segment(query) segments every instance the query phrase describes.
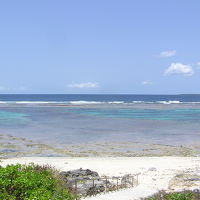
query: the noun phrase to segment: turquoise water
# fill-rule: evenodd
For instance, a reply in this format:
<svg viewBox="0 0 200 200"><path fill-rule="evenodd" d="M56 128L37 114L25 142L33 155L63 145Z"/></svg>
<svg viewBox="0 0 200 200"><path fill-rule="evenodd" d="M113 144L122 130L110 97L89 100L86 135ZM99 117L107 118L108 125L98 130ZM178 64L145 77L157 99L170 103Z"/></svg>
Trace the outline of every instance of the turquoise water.
<svg viewBox="0 0 200 200"><path fill-rule="evenodd" d="M115 142L130 141L171 144L187 144L200 141L200 95L53 95L55 94L45 95L0 95L0 134L6 134L23 137L44 143L52 143L56 145L93 142L102 142L117 141Z"/></svg>
<svg viewBox="0 0 200 200"><path fill-rule="evenodd" d="M89 116L92 116L108 118L125 118L134 119L155 120L168 120L183 121L181 120L190 121L199 121L200 119L200 109L162 109L164 110L158 109L137 109L117 108L113 109L109 108L104 109L100 108L69 108L67 109L62 109L67 112L71 112L71 113ZM0 111L0 123L2 124L7 123L5 124L20 123L24 123L29 119L27 114L23 113L12 112L4 111Z"/></svg>
<svg viewBox="0 0 200 200"><path fill-rule="evenodd" d="M24 104L6 105L2 104L0 107L0 134L6 134L23 137L44 143L52 143L56 145L93 142L103 142L116 141L114 142L130 141L171 144L182 144L200 141L200 105L192 104L166 104L141 104L133 105L119 104L77 105L58 105Z"/></svg>
<svg viewBox="0 0 200 200"><path fill-rule="evenodd" d="M181 120L188 121L199 121L200 119L200 109L162 109L164 110L158 109L137 109L117 108L113 109L109 108L104 109L100 108L63 108L63 111L80 115L93 116L107 118L121 118L147 120L168 120L183 121ZM12 112L4 111L0 111L0 123L3 124L11 124L13 123L18 124L25 123L29 120L28 115L24 113ZM31 112L29 115L31 116Z"/></svg>
<svg viewBox="0 0 200 200"><path fill-rule="evenodd" d="M0 125L20 125L27 122L28 118L26 114L22 113L12 112L4 111L0 111Z"/></svg>
<svg viewBox="0 0 200 200"><path fill-rule="evenodd" d="M122 118L151 120L168 120L183 121L181 120L188 121L199 121L200 119L200 109L161 109L126 109L128 108L123 109L119 108L112 109L106 108L108 109L94 108L75 108L71 109L68 109L68 112L71 112L83 115L92 116L102 117L115 118Z"/></svg>

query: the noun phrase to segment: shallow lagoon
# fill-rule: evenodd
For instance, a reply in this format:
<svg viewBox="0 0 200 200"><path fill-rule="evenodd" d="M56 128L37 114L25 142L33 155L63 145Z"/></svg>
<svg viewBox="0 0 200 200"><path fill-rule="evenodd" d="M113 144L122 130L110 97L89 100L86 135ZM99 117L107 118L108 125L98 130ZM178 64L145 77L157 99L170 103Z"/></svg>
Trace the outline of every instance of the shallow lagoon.
<svg viewBox="0 0 200 200"><path fill-rule="evenodd" d="M0 134L8 134L19 137L23 137L29 139L39 142L56 145L75 144L106 142L136 142L156 144L171 144L175 145L192 144L200 141L200 105L191 103L183 104L158 104L154 103L148 104L93 104L75 105L29 104L6 104L0 105Z"/></svg>

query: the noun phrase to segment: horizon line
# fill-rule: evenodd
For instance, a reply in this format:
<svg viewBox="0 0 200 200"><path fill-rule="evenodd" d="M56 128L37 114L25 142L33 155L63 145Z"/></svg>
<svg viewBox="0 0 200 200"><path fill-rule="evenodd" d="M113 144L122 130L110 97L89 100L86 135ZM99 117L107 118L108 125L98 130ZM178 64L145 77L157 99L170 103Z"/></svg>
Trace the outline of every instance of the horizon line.
<svg viewBox="0 0 200 200"><path fill-rule="evenodd" d="M1 95L200 95L200 93L184 93L168 94L156 93L158 94L152 93L148 94L140 93L142 94L134 93L83 93L85 94L81 93L4 93L0 94Z"/></svg>

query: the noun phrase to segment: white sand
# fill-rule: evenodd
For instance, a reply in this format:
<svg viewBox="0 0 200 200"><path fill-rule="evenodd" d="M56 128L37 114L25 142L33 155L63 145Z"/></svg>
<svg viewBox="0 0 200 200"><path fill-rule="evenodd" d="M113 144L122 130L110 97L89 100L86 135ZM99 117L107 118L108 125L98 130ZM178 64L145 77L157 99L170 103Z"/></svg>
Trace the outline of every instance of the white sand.
<svg viewBox="0 0 200 200"><path fill-rule="evenodd" d="M15 163L27 164L33 162L39 164L47 164L51 165L60 170L66 171L69 170L81 168L85 169L88 168L92 170L97 171L99 175L118 176L126 174L131 174L142 173L139 176L139 186L132 188L110 193L98 195L95 197L85 198L88 200L137 200L143 197L151 195L160 190L168 190L169 180L173 177L178 173L187 172L200 173L200 158L196 157L132 157L118 157L92 158L94 157L83 158L43 157L25 157L23 158L15 158L3 160L1 164L4 166L8 164L17 164ZM155 169L149 169L151 168L157 168ZM187 188L190 189L195 189L193 188Z"/></svg>

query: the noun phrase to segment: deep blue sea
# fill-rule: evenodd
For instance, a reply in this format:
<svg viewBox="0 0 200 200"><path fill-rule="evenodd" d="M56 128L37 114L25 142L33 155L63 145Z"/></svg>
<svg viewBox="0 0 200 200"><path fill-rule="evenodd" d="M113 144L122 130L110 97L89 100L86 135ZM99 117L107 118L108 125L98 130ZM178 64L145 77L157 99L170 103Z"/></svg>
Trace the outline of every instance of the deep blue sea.
<svg viewBox="0 0 200 200"><path fill-rule="evenodd" d="M200 95L77 95L52 94L46 95L16 95L0 95L0 134L8 134L48 143L65 144L95 142L116 142L129 141L172 144L186 144L200 141Z"/></svg>
<svg viewBox="0 0 200 200"><path fill-rule="evenodd" d="M131 103L148 102L152 103L152 102L156 103L157 102L167 101L192 102L199 102L200 104L200 94L196 94L192 95L193 94L172 95L116 95L102 95L80 94L27 94L29 95L22 94L24 95L18 94L0 94L0 101L3 102L18 102L22 101L27 102L31 101L32 102L69 102L78 101L99 102L118 102Z"/></svg>

